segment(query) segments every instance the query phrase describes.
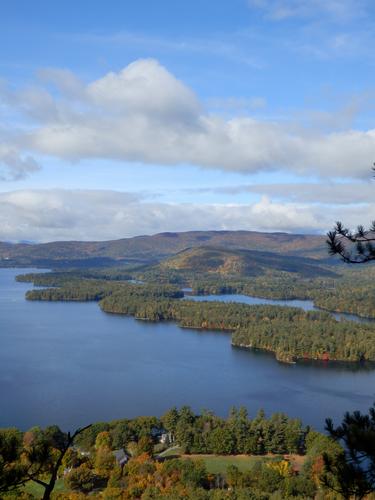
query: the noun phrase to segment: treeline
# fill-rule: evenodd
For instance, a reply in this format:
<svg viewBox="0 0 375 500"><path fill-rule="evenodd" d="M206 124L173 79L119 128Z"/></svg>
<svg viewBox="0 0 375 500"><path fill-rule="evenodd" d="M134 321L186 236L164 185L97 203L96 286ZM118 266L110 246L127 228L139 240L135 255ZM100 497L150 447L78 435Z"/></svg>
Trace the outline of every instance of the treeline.
<svg viewBox="0 0 375 500"><path fill-rule="evenodd" d="M141 280L156 287L170 285L178 287L192 287L192 294L201 295L241 294L269 299L282 300L291 300L295 299L312 300L317 307L334 312L345 312L367 318L375 318L375 269L372 265L364 271L360 270L355 274L347 270L340 269L341 275L336 278L326 277L304 278L294 273L280 272L271 272L251 278L225 278L207 273L196 273L192 271L148 268L144 266L129 266L118 268L75 270L63 272L39 273L33 273L16 276L18 281L32 282L37 286L49 286L55 287L74 284L81 280L100 281L111 281L114 287L116 282L135 280ZM105 295L99 291L92 299L89 293L86 299L84 293L81 300L99 300ZM64 300L69 294L63 294L59 300ZM49 300L53 300L54 295L50 294Z"/></svg>
<svg viewBox="0 0 375 500"><path fill-rule="evenodd" d="M304 428L299 420L289 418L282 414L274 414L269 418L261 411L251 420L245 408L233 408L225 420L208 411L197 415L187 405L180 409L172 408L161 417L142 417L93 424L78 434L68 447L69 437L55 425L44 429L35 427L24 433L14 429L0 429L0 494L7 492L4 498L29 498L24 488L31 481L50 488L49 477L54 474L64 480L59 489L64 491L53 495L56 499L85 498L88 494L90 498L136 500L181 499L192 500L251 499L268 500L275 498L313 499L319 491L320 498L334 498L324 489L320 477L324 474L323 455L336 460L343 455L343 448L329 438L308 428ZM226 466L226 455L240 454L256 455L243 472L234 465ZM224 466L220 472L208 472L204 460L207 455L221 455ZM295 467L291 453L297 454L299 466ZM198 458L200 454L205 454L202 459Z"/></svg>
<svg viewBox="0 0 375 500"><path fill-rule="evenodd" d="M59 286L67 282L84 279L119 281L128 281L132 279L133 275L131 271L140 267L138 266L130 265L122 268L86 269L76 269L68 271L54 271L43 273L33 273L21 274L16 276L16 281L23 282L30 282L37 286Z"/></svg>
<svg viewBox="0 0 375 500"><path fill-rule="evenodd" d="M241 347L261 349L274 352L278 360L292 362L301 359L329 360L357 362L362 361L375 361L375 328L365 325L349 322L322 319L321 313L309 312L297 317L291 321L285 318L266 316L262 321L255 325L250 322L246 327L237 329L232 336L232 345Z"/></svg>
<svg viewBox="0 0 375 500"><path fill-rule="evenodd" d="M285 273L281 275L267 275L253 279L229 280L219 280L213 279L192 281L193 294L204 295L211 294L218 295L227 293L232 294L241 294L276 300L290 300L297 299L306 300L313 299L315 295L321 293L326 289L334 287L334 281L331 279L304 279Z"/></svg>
<svg viewBox="0 0 375 500"><path fill-rule="evenodd" d="M368 318L375 318L375 283L362 283L346 278L341 280L325 279L302 279L287 275L282 277L270 276L259 277L252 280L223 280L191 281L192 294L202 295L239 294L277 300L291 300L295 299L306 300L312 300L317 307L334 312L345 312Z"/></svg>
<svg viewBox="0 0 375 500"><path fill-rule="evenodd" d="M308 430L302 427L301 421L297 419L291 419L283 414L273 414L270 419L266 418L262 409L253 420L249 419L246 408L232 409L228 419L223 419L207 411L198 416L194 415L189 407L184 407L179 411L174 407L162 417L162 423L165 429L171 433L173 442L177 441L186 453L203 454L221 454L225 455L238 454L255 454L262 455L268 453L280 454L291 453L305 453L305 438Z"/></svg>
<svg viewBox="0 0 375 500"><path fill-rule="evenodd" d="M199 273L183 270L179 271L175 270L163 269L157 271L151 270L135 273L148 282L155 282L175 284L192 287L192 294L202 295L241 294L275 300L312 300L317 307L335 312L345 312L368 318L375 318L375 279L374 270L370 268L367 276L361 271L357 276L340 269L342 275L335 278L327 277L304 278L297 274L285 272L271 272L258 276L243 278L223 277L206 273Z"/></svg>
<svg viewBox="0 0 375 500"><path fill-rule="evenodd" d="M26 294L26 299L31 300L60 301L98 301L113 294L118 294L131 300L174 298L182 298L184 295L180 289L170 285L166 285L162 287L155 285L142 285L131 283L101 280L71 280L63 281L52 277L50 286L57 286L54 288L49 288L29 290ZM38 281L39 285L43 280ZM44 280L45 285L47 280Z"/></svg>
<svg viewBox="0 0 375 500"><path fill-rule="evenodd" d="M365 285L361 284L353 284L344 282L339 284L333 289L329 290L325 290L320 294L314 292L314 302L316 306L330 311L351 313L366 318L375 318L375 287L374 283Z"/></svg>
<svg viewBox="0 0 375 500"><path fill-rule="evenodd" d="M103 299L99 304L103 311L131 315L137 318L154 321L171 320L177 321L180 326L192 328L232 331L232 345L265 350L275 353L278 360L289 362L300 359L332 360L357 362L362 361L375 361L375 327L368 325L336 320L328 313L316 311L304 311L298 308L261 305L253 306L235 303L156 300L152 301L132 299L124 294L119 293Z"/></svg>
<svg viewBox="0 0 375 500"><path fill-rule="evenodd" d="M105 431L109 433L113 448L120 448L125 447L130 443L139 442L143 443L142 439L150 439L154 444L158 444L158 439L163 433L167 433L166 440L166 445L178 444L185 454L252 454L263 455L268 453L281 454L292 453L303 454L305 450L305 440L309 429L304 427L299 419L291 419L286 414L277 413L268 418L261 409L254 419L250 419L245 407L231 409L228 418L222 418L209 411L203 411L200 415L196 415L189 406L184 406L179 410L174 407L165 413L161 418L151 417L140 417L132 419L117 420L109 423L96 423L79 435L76 442L79 447L86 451L93 450L98 434ZM139 452L150 451L149 447L140 449Z"/></svg>
<svg viewBox="0 0 375 500"><path fill-rule="evenodd" d="M54 288L37 289L27 292L26 298L30 300L65 301L81 301L96 300L104 312L131 315L138 319L154 321L173 320L183 327L227 331L232 332L232 345L265 350L275 353L277 360L287 362L303 359L331 360L356 362L361 361L375 361L375 327L368 325L342 321L338 322L329 313L314 311L306 312L300 309L265 305L253 306L236 303L204 302L177 300L183 297L183 293L177 286L149 284L142 285L126 282L86 279L67 281L62 277L53 276L47 279L56 284L63 284Z"/></svg>

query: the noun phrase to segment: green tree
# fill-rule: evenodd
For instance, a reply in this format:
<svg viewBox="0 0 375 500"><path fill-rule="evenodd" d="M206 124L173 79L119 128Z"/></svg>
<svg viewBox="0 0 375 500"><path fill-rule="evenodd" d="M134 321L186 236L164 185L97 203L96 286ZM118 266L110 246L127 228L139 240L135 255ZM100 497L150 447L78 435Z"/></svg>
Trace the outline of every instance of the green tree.
<svg viewBox="0 0 375 500"><path fill-rule="evenodd" d="M209 444L211 449L213 453L220 454L224 454L228 455L234 453L235 449L235 438L229 427L225 426L220 426L211 431L210 434Z"/></svg>
<svg viewBox="0 0 375 500"><path fill-rule="evenodd" d="M95 475L93 471L85 464L73 469L65 476L64 480L67 487L74 491L79 491L84 493L88 493L94 488L95 482Z"/></svg>
<svg viewBox="0 0 375 500"><path fill-rule="evenodd" d="M180 479L182 484L189 487L195 487L204 486L206 482L207 478L207 472L203 461L199 460L176 460L179 469L181 474Z"/></svg>
<svg viewBox="0 0 375 500"><path fill-rule="evenodd" d="M112 448L112 437L109 431L101 431L96 437L95 444L95 448L98 449L104 446L110 449Z"/></svg>
<svg viewBox="0 0 375 500"><path fill-rule="evenodd" d="M101 432L110 430L109 424L104 422L98 422L91 425L86 428L76 437L75 442L80 448L86 451L90 451L94 448L97 435Z"/></svg>
<svg viewBox="0 0 375 500"><path fill-rule="evenodd" d="M178 411L176 407L173 407L165 413L162 417L161 420L166 430L170 432L174 435L176 431L176 427L179 419L179 415Z"/></svg>
<svg viewBox="0 0 375 500"><path fill-rule="evenodd" d="M283 476L279 472L279 471L272 467L268 466L268 464L264 464L261 468L260 474L257 483L258 488L262 491L272 493L278 490L281 485L283 481Z"/></svg>
<svg viewBox="0 0 375 500"><path fill-rule="evenodd" d="M115 424L114 429L111 429L112 443L113 448L116 449L125 447L127 443L135 439L135 435L134 431L130 426L128 421L120 421Z"/></svg>
<svg viewBox="0 0 375 500"><path fill-rule="evenodd" d="M96 451L95 456L95 469L97 474L105 478L108 478L115 464L115 458L111 450L108 446L104 445L99 447Z"/></svg>
<svg viewBox="0 0 375 500"><path fill-rule="evenodd" d="M26 432L23 436L22 446L16 434L12 433L0 433L0 468L5 472L0 480L2 491L7 491L18 488L29 481L35 482L44 488L43 500L49 500L55 485L60 467L61 467L65 456L69 449L74 443L76 437L88 427L76 430L73 434L63 432L56 426L46 427L44 431L37 427Z"/></svg>
<svg viewBox="0 0 375 500"><path fill-rule="evenodd" d="M352 413L346 412L342 423L335 428L331 419L326 419L326 429L331 437L336 441L343 444L343 452L337 457L333 459L325 453L324 457L325 467L329 475L323 476L323 482L328 488L338 492L346 499L354 498L356 500L361 500L367 495L375 491L375 405L369 409L369 413L365 415L358 411Z"/></svg>
<svg viewBox="0 0 375 500"><path fill-rule="evenodd" d="M327 233L327 242L329 249L329 253L332 255L339 255L344 262L357 264L360 263L364 263L375 260L375 239L374 235L375 231L375 221L373 221L371 225L367 230L362 226L358 226L356 231L353 232L343 226L341 222L337 222L333 230Z"/></svg>
<svg viewBox="0 0 375 500"><path fill-rule="evenodd" d="M0 493L14 489L19 485L23 483L24 479L27 474L27 467L19 461L22 450L22 433L16 429L12 428L0 430Z"/></svg>
<svg viewBox="0 0 375 500"><path fill-rule="evenodd" d="M149 436L142 436L139 440L137 444L138 454L147 453L148 455L152 457L154 449L154 444L152 438Z"/></svg>

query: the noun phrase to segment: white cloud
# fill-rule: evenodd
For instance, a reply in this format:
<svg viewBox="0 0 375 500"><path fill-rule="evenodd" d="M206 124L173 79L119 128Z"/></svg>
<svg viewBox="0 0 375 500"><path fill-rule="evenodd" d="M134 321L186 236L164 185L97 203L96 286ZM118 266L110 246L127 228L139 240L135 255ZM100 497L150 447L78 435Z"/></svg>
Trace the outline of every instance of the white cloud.
<svg viewBox="0 0 375 500"><path fill-rule="evenodd" d="M200 106L196 97L193 92L171 74L155 60L149 59L147 60L139 60L130 64L118 73L110 73L88 85L86 90L88 99L95 105L107 111L111 111L122 116L132 114L152 117L179 123L186 120L195 119L200 112Z"/></svg>
<svg viewBox="0 0 375 500"><path fill-rule="evenodd" d="M0 143L0 180L4 181L21 179L34 172L40 169L39 165L33 157L27 154L21 154L17 148Z"/></svg>
<svg viewBox="0 0 375 500"><path fill-rule="evenodd" d="M40 80L53 84L57 88L62 91L63 94L70 96L74 98L78 96L82 98L84 91L84 86L82 82L74 75L74 73L67 69L56 68L50 67L52 68L45 68L38 71L38 75Z"/></svg>
<svg viewBox="0 0 375 500"><path fill-rule="evenodd" d="M341 176L367 178L375 153L375 130L345 130L317 131L315 126L310 128L291 123L255 119L249 116L239 116L226 119L218 114L206 113L194 92L176 78L156 61L147 59L135 61L118 73L111 73L86 85L78 82L72 74L48 71L43 77L59 83L60 95L51 94L43 88L18 92L6 96L6 103L34 120L17 138L17 145L35 153L54 156L65 160L78 161L82 159L98 158L168 165L192 164L202 167L249 173L279 169L290 170L298 174L316 174L324 176Z"/></svg>
<svg viewBox="0 0 375 500"><path fill-rule="evenodd" d="M370 203L374 200L375 190L375 183L369 182L334 183L332 182L318 183L296 183L279 183L242 185L202 189L199 192L208 192L232 195L237 195L241 193L255 193L267 196L273 199L291 202L306 203L315 203L335 205L350 204L365 204Z"/></svg>
<svg viewBox="0 0 375 500"><path fill-rule="evenodd" d="M235 204L181 204L150 202L132 193L94 190L24 190L5 193L0 193L0 240L18 241L23 240L45 241L62 240L105 240L166 231L206 230L218 229L231 230L239 229L248 230L306 232L324 232L332 227L333 220L342 219L346 224L354 226L375 219L375 203L370 203L365 206L331 209L327 211L325 207L311 206L304 203L274 202L265 196L257 203L245 205Z"/></svg>
<svg viewBox="0 0 375 500"><path fill-rule="evenodd" d="M275 184L259 186L252 186L251 191L269 195L275 199L284 200L301 203L316 203L338 205L348 204L355 205L372 203L375 197L375 183L349 183L343 184L325 183L319 184L298 183L294 184ZM365 212L363 217L366 218Z"/></svg>

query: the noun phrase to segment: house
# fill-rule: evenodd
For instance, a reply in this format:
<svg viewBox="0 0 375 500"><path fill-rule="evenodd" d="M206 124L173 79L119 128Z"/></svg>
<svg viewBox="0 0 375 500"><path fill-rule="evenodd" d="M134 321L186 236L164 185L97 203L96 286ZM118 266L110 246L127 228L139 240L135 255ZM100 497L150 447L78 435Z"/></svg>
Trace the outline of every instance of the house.
<svg viewBox="0 0 375 500"><path fill-rule="evenodd" d="M171 432L165 432L160 435L159 440L160 443L168 445L172 443L173 441L173 436Z"/></svg>
<svg viewBox="0 0 375 500"><path fill-rule="evenodd" d="M91 456L91 452L89 451L85 451L81 449L81 448L76 445L73 445L71 448L77 453L83 457L89 457Z"/></svg>
<svg viewBox="0 0 375 500"><path fill-rule="evenodd" d="M155 427L151 429L151 434L152 438L158 441L159 443L164 444L170 444L174 441L173 434L170 432L163 428L157 428Z"/></svg>
<svg viewBox="0 0 375 500"><path fill-rule="evenodd" d="M114 455L116 462L120 467L124 467L124 466L128 461L130 457L125 453L124 449L120 448L122 449L115 450L111 453Z"/></svg>

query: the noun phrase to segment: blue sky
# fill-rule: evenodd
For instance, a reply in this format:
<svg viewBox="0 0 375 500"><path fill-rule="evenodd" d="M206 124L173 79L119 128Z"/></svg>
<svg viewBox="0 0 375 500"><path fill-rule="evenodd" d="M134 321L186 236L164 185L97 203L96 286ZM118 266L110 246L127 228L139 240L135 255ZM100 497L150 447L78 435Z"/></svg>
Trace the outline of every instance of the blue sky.
<svg viewBox="0 0 375 500"><path fill-rule="evenodd" d="M16 0L3 4L0 25L0 240L109 239L166 231L201 229L239 229L323 233L339 218L351 226L375 219L374 188L370 168L375 159L374 80L375 4L369 0L212 0L183 2L142 0L135 2L82 0L61 2Z"/></svg>

